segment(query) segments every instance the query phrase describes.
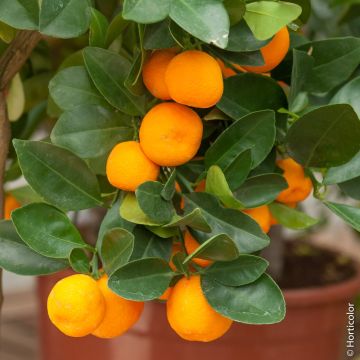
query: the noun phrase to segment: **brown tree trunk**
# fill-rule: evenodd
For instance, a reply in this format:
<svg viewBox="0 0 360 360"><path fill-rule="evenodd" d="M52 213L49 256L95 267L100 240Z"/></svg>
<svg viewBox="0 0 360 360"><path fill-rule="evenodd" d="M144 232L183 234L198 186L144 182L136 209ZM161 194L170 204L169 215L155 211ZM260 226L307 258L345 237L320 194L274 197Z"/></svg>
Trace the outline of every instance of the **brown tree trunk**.
<svg viewBox="0 0 360 360"><path fill-rule="evenodd" d="M0 219L4 218L4 177L7 157L11 136L10 124L8 118L6 105L5 90L14 76L19 71L30 55L32 51L41 38L41 34L33 31L19 31L15 38L6 50L0 59ZM0 269L0 311L3 302L2 281L2 269Z"/></svg>

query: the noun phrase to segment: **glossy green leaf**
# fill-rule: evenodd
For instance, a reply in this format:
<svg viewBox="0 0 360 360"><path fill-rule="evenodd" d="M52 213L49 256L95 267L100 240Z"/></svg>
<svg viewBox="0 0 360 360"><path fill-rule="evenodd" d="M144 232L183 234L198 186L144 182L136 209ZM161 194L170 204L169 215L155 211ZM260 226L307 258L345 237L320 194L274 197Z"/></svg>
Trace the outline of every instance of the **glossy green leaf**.
<svg viewBox="0 0 360 360"><path fill-rule="evenodd" d="M109 280L108 285L114 292L123 297L130 300L141 301L147 301L155 299L161 296L165 291L169 285L172 278L173 274L168 264L165 260L154 258L146 258L144 259L136 260L129 263L122 267L112 274Z"/></svg>
<svg viewBox="0 0 360 360"><path fill-rule="evenodd" d="M82 158L93 158L107 155L116 144L125 141L132 140L134 136L134 129L131 117L96 105L83 105L75 108L62 114L56 123L51 133L51 140L54 144L68 149L77 155Z"/></svg>
<svg viewBox="0 0 360 360"><path fill-rule="evenodd" d="M170 258L172 245L172 240L162 238L149 231L145 228L141 226L136 226L133 232L134 236L134 248L133 252L131 256L131 260L141 259L146 258L161 258L169 262Z"/></svg>
<svg viewBox="0 0 360 360"><path fill-rule="evenodd" d="M311 217L308 215L302 212L280 203L274 203L269 206L272 216L276 219L278 223L288 228L297 230L306 229L315 225L319 222L319 220Z"/></svg>
<svg viewBox="0 0 360 360"><path fill-rule="evenodd" d="M335 167L330 168L326 174L323 182L328 185L331 184L341 183L355 178L360 177L360 152L358 152L350 161L342 165Z"/></svg>
<svg viewBox="0 0 360 360"><path fill-rule="evenodd" d="M230 24L233 25L238 23L242 20L244 13L245 15L246 7L245 0L224 0L224 5L228 13L230 21Z"/></svg>
<svg viewBox="0 0 360 360"><path fill-rule="evenodd" d="M145 30L144 43L144 47L146 50L161 49L167 49L175 46L176 42L171 35L169 28L169 24L170 24L168 20L164 20L164 21L154 24L147 25Z"/></svg>
<svg viewBox="0 0 360 360"><path fill-rule="evenodd" d="M188 263L191 259L198 258L211 260L218 261L230 261L236 259L239 255L239 251L235 243L231 239L230 237L224 234L219 234L214 236L207 240L203 243L184 260L184 263Z"/></svg>
<svg viewBox="0 0 360 360"><path fill-rule="evenodd" d="M243 66L243 65L252 66L259 66L265 64L261 53L259 50L242 52L238 52L223 50L213 46L210 46L206 48L215 58L219 58L225 62L231 65L235 64Z"/></svg>
<svg viewBox="0 0 360 360"><path fill-rule="evenodd" d="M146 230L147 229L154 234L159 237L165 239L171 238L178 235L178 229L175 227L154 226L153 226L146 226Z"/></svg>
<svg viewBox="0 0 360 360"><path fill-rule="evenodd" d="M237 259L232 261L226 262L217 262L207 268L204 276L207 277L224 285L231 286L240 286L248 284L253 282L259 278L266 270L269 264L266 260L260 257L252 255L240 255Z"/></svg>
<svg viewBox="0 0 360 360"><path fill-rule="evenodd" d="M162 224L154 221L149 218L140 207L136 197L134 193L128 193L125 197L120 207L120 216L127 221L132 223L145 225L152 226L157 226Z"/></svg>
<svg viewBox="0 0 360 360"><path fill-rule="evenodd" d="M185 210L191 210L195 208L200 208L204 217L210 226L212 231L208 233L204 233L199 231L193 231L197 239L202 243L214 236L220 234L224 234L230 237L236 244L240 253L251 253L265 248L269 243L269 239L262 231L257 223L249 217L240 211L224 208L220 205L216 198L209 194L205 193L193 193L185 195Z"/></svg>
<svg viewBox="0 0 360 360"><path fill-rule="evenodd" d="M181 27L192 35L207 43L213 44L221 48L226 48L228 41L229 29L230 23L228 15L223 3L221 0L172 0L170 11L170 18Z"/></svg>
<svg viewBox="0 0 360 360"><path fill-rule="evenodd" d="M50 94L52 98L59 107L64 110L71 110L76 107L82 105L95 105L108 106L108 104L101 94L96 89L83 66L76 66L72 67L68 67L58 72L50 82L49 87Z"/></svg>
<svg viewBox="0 0 360 360"><path fill-rule="evenodd" d="M12 211L12 220L18 233L24 242L32 249L42 255L55 258L68 258L73 249L80 248L84 248L88 246L83 240L80 234L65 214L53 206L43 203L33 203Z"/></svg>
<svg viewBox="0 0 360 360"><path fill-rule="evenodd" d="M125 229L121 228L113 228L106 231L103 237L100 254L101 256L102 263L107 274L109 275L111 274L129 261L131 255L134 247L134 235Z"/></svg>
<svg viewBox="0 0 360 360"><path fill-rule="evenodd" d="M0 267L8 271L21 275L45 275L57 272L69 267L69 265L67 261L60 259L53 259L41 255L29 248L21 239L17 233L11 221L0 221L0 245L1 249L0 254Z"/></svg>
<svg viewBox="0 0 360 360"><path fill-rule="evenodd" d="M226 173L227 169L238 159L239 154L246 150L251 149L252 165L253 169L262 162L270 152L274 144L275 138L275 116L273 111L267 110L249 114L240 119L235 122L224 131L222 133L210 147L205 154L205 164L208 169L212 165L218 165Z"/></svg>
<svg viewBox="0 0 360 360"><path fill-rule="evenodd" d="M171 0L125 0L123 7L123 17L128 20L132 20L136 22L145 24L158 22L162 20L169 15Z"/></svg>
<svg viewBox="0 0 360 360"><path fill-rule="evenodd" d="M224 92L222 97L217 106L219 109L235 120L252 112L267 109L276 111L281 108L287 108L287 101L285 93L275 80L271 78L256 74L248 73L244 73L236 76L230 77L224 80Z"/></svg>
<svg viewBox="0 0 360 360"><path fill-rule="evenodd" d="M9 190L9 193L16 198L16 200L22 204L22 205L27 204L33 202L43 202L43 200L30 186L26 185L20 187Z"/></svg>
<svg viewBox="0 0 360 360"><path fill-rule="evenodd" d="M265 40L271 37L275 34L282 28L299 17L302 11L301 7L296 4L280 1L273 2L271 1L255 1L246 5L246 11L244 15L244 18L256 38L260 40Z"/></svg>
<svg viewBox="0 0 360 360"><path fill-rule="evenodd" d="M305 44L298 49L308 52L311 48L311 55L315 60L312 73L306 84L307 90L313 93L320 94L328 92L348 79L350 76L359 65L360 53L360 39L353 37L346 37L342 38L335 38L317 41Z"/></svg>
<svg viewBox="0 0 360 360"><path fill-rule="evenodd" d="M140 115L144 114L144 99L131 94L126 88L124 83L131 69L131 63L124 57L111 51L94 47L88 47L83 50L84 59L87 70L95 85L102 95L106 98L109 103L118 109L130 115Z"/></svg>
<svg viewBox="0 0 360 360"><path fill-rule="evenodd" d="M124 19L121 12L115 16L110 23L107 31L106 38L106 48L108 48L123 32L131 22L127 20Z"/></svg>
<svg viewBox="0 0 360 360"><path fill-rule="evenodd" d="M279 174L263 174L248 178L234 193L235 198L239 200L246 208L252 208L260 206L266 204L268 204L275 200L280 192L288 187L286 180Z"/></svg>
<svg viewBox="0 0 360 360"><path fill-rule="evenodd" d="M260 40L256 39L248 26L245 21L242 21L235 25L230 28L229 41L226 50L229 51L242 52L246 52L258 50L267 44L271 40Z"/></svg>
<svg viewBox="0 0 360 360"><path fill-rule="evenodd" d="M169 223L163 226L166 227L174 227L187 226L192 228L198 230L205 232L210 232L211 228L202 214L201 210L199 208L195 208L188 212L185 212L184 216L175 215L170 223Z"/></svg>
<svg viewBox="0 0 360 360"><path fill-rule="evenodd" d="M67 150L44 142L36 141L25 141L16 139L13 141L19 161L22 172L31 187L42 197L47 201L65 210L79 210L102 205L101 197L96 176L89 169L85 162Z"/></svg>
<svg viewBox="0 0 360 360"><path fill-rule="evenodd" d="M227 207L235 209L244 209L244 205L238 200L234 196L228 184L224 174L219 166L214 165L209 168L207 173L206 184L206 192L207 192L215 196Z"/></svg>
<svg viewBox="0 0 360 360"><path fill-rule="evenodd" d="M176 191L175 185L176 183L176 169L174 169L171 173L169 177L163 187L162 192L161 190L161 195L164 200L170 201L173 197Z"/></svg>
<svg viewBox="0 0 360 360"><path fill-rule="evenodd" d="M360 200L360 176L338 184L339 188L348 196L354 199L359 200Z"/></svg>
<svg viewBox="0 0 360 360"><path fill-rule="evenodd" d="M250 284L242 286L226 286L207 276L203 276L201 280L201 286L205 296L210 305L218 312L224 316L236 321L249 324L270 324L280 322L285 317L285 302L281 291L274 281L268 275L264 274L254 282Z"/></svg>
<svg viewBox="0 0 360 360"><path fill-rule="evenodd" d="M106 17L99 11L93 8L91 10L91 19L89 35L89 45L91 46L102 47L106 47L106 40L109 23Z"/></svg>
<svg viewBox="0 0 360 360"><path fill-rule="evenodd" d="M164 224L170 221L175 213L174 208L171 202L166 200L161 196L164 186L159 182L153 181L149 181L140 185L136 190L136 198L141 209L149 218L157 223Z"/></svg>
<svg viewBox="0 0 360 360"><path fill-rule="evenodd" d="M360 118L360 103L359 99L360 93L360 75L344 85L331 99L330 104L347 104L351 105L356 113Z"/></svg>
<svg viewBox="0 0 360 360"><path fill-rule="evenodd" d="M286 140L290 155L298 162L306 167L330 167L342 165L351 159L360 149L360 122L354 110L349 105L344 104L340 105L330 105L321 107L309 112L303 116L292 125L287 135Z"/></svg>
<svg viewBox="0 0 360 360"><path fill-rule="evenodd" d="M78 273L89 274L90 272L90 261L87 255L84 251L85 250L81 249L77 248L73 249L69 257L69 260L71 267L74 271Z"/></svg>
<svg viewBox="0 0 360 360"><path fill-rule="evenodd" d="M349 225L357 231L360 232L360 208L347 205L330 202L324 202L325 205L334 213L341 218Z"/></svg>
<svg viewBox="0 0 360 360"><path fill-rule="evenodd" d="M6 43L7 44L8 44L15 38L17 31L14 27L10 26L9 25L2 22L0 22L0 39Z"/></svg>

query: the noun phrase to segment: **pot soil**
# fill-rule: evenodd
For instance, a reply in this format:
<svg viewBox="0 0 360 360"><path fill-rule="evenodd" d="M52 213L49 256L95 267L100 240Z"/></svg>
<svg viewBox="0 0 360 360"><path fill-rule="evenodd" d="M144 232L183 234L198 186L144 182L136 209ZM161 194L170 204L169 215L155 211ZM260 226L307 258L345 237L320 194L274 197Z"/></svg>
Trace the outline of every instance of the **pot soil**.
<svg viewBox="0 0 360 360"><path fill-rule="evenodd" d="M192 358L220 359L275 360L339 360L343 358L345 343L345 337L348 305L360 289L360 269L342 256L326 251L316 249L303 242L287 244L283 273L279 280L287 303L287 314L285 320L279 324L258 326L234 323L230 331L219 340L209 343L196 343L183 341L170 328L166 318L165 303L147 303L141 319L132 330L120 337L112 340L102 340L91 336L77 339L68 338L59 332L49 321L46 312L46 298L54 284L63 274L39 278L40 311L42 360L75 360L79 359L96 360L160 360L164 359L181 360Z"/></svg>

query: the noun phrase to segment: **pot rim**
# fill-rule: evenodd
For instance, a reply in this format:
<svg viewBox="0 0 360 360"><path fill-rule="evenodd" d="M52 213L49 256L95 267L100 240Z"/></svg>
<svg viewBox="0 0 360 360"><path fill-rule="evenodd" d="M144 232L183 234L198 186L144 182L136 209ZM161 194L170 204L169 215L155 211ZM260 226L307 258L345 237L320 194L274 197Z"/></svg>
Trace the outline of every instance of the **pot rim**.
<svg viewBox="0 0 360 360"><path fill-rule="evenodd" d="M293 289L282 289L287 306L295 307L308 307L323 303L346 302L351 300L360 290L360 264L355 264L355 275L344 281L338 283L322 286L309 287Z"/></svg>

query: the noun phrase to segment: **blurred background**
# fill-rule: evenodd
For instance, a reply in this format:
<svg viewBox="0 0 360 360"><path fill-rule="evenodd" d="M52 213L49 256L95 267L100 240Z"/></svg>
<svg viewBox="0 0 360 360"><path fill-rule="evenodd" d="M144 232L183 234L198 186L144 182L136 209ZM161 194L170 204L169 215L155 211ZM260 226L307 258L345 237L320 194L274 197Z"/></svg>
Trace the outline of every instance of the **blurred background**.
<svg viewBox="0 0 360 360"><path fill-rule="evenodd" d="M21 277L5 272L3 282L5 300L1 316L0 355L0 360L40 360L40 340L39 323L40 315L39 310L38 279L30 277ZM360 36L360 2L355 0L311 0L313 10L308 24L304 29L305 34L311 39L319 40L332 36L344 36L351 35ZM338 219L327 213L320 213L314 202L310 199L305 205L308 213L327 219L320 227L310 233L302 234L287 232L285 236L289 239L301 237L307 243L313 244L327 251L335 251L342 254L347 258L360 262L360 235L351 230ZM36 66L50 69L51 65L42 63L41 52L50 52L55 63L66 57L67 53L82 47L86 41L85 37L80 39L63 41L51 40L44 41L35 52L33 60ZM360 360L360 298L357 299L357 307L356 341L357 347L356 352L352 358ZM78 224L91 233L95 229L90 228L94 225L93 214L84 212L78 220ZM108 0L96 2L104 13L111 14L116 9L118 1ZM43 87L40 94L35 92L37 96L47 98L47 86L50 76L43 75ZM333 200L339 199L341 194L333 193ZM317 272L316 262L311 268L311 272ZM45 126L53 126L50 118ZM19 185L17 184L10 184L10 189ZM344 349L344 359L349 358ZM41 137L42 133L34 135ZM301 0L292 2L302 3Z"/></svg>

